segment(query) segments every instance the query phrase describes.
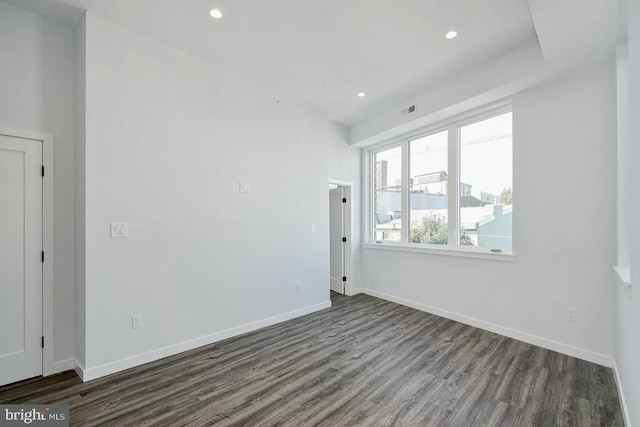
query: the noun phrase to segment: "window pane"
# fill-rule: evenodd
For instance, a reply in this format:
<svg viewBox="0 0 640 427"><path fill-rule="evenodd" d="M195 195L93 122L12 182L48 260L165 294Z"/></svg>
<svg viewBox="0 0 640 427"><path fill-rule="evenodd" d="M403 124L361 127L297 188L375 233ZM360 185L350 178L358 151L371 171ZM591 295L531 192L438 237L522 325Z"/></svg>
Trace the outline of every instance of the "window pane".
<svg viewBox="0 0 640 427"><path fill-rule="evenodd" d="M460 128L460 179L460 244L507 249L512 249L512 112L501 115Z"/></svg>
<svg viewBox="0 0 640 427"><path fill-rule="evenodd" d="M401 239L402 221L402 204L401 200L402 184L401 180L402 172L402 150L400 146L392 149L376 153L375 156L375 213L376 241L390 241L399 242Z"/></svg>
<svg viewBox="0 0 640 427"><path fill-rule="evenodd" d="M448 241L448 212L447 208L448 162L448 131L443 131L410 142L410 229L410 243L441 244L446 245Z"/></svg>

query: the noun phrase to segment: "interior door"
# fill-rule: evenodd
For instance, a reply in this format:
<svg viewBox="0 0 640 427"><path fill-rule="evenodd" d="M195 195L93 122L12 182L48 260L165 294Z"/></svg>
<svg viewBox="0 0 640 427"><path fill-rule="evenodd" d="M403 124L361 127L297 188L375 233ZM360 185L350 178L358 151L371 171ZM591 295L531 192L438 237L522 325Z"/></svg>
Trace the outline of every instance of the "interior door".
<svg viewBox="0 0 640 427"><path fill-rule="evenodd" d="M330 190L330 287L333 291L344 294L344 283L343 279L344 273L344 264L345 254L344 250L345 244L343 241L344 233L344 202L343 204L344 191L343 186Z"/></svg>
<svg viewBox="0 0 640 427"><path fill-rule="evenodd" d="M41 173L42 159L42 142L0 135L0 385L6 384L42 374L42 350L41 346L42 324L42 179Z"/></svg>

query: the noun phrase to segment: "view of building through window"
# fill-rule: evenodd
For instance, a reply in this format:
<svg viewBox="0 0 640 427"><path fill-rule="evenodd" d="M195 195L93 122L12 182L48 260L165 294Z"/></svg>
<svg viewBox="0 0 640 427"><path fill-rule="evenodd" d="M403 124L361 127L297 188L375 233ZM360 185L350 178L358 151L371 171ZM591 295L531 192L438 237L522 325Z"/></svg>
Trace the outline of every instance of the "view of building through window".
<svg viewBox="0 0 640 427"><path fill-rule="evenodd" d="M386 241L401 242L403 225L402 204L402 175L408 176L408 197L409 205L408 224L408 243L439 245L456 244L505 249L512 249L512 174L512 113L509 112L470 124L432 134L375 154L375 241ZM449 175L449 132L459 128L459 178ZM458 207L457 215L459 219L458 242L452 241L449 228L449 217L456 214L455 205L450 207L449 186L459 182ZM403 166L402 153L403 146L409 151L408 164Z"/></svg>
<svg viewBox="0 0 640 427"><path fill-rule="evenodd" d="M448 244L448 203L447 199L448 189L448 131L443 131L410 142L410 178L409 182L410 188L409 204L410 208L410 232L409 241L413 243L434 244Z"/></svg>
<svg viewBox="0 0 640 427"><path fill-rule="evenodd" d="M507 113L468 125L460 128L460 180L461 184L460 201L460 244L507 249L512 249L512 113Z"/></svg>
<svg viewBox="0 0 640 427"><path fill-rule="evenodd" d="M402 185L402 147L396 147L392 149L376 153L375 158L375 207L376 241L394 241L398 242L401 240L402 220L402 205L401 201Z"/></svg>

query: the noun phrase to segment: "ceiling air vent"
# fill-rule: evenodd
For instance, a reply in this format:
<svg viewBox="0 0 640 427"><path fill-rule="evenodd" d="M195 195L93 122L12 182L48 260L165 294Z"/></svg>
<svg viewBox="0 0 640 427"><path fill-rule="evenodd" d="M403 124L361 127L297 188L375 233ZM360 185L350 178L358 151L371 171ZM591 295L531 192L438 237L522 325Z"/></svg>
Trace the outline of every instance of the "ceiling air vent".
<svg viewBox="0 0 640 427"><path fill-rule="evenodd" d="M415 112L416 108L416 105L414 104L407 107L402 110L402 115L406 115Z"/></svg>

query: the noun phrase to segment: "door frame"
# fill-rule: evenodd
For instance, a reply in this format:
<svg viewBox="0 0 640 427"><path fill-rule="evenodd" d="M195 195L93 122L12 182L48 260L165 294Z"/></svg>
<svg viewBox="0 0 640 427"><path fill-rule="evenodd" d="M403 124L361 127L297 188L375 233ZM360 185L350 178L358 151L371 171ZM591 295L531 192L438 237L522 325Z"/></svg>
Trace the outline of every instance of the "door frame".
<svg viewBox="0 0 640 427"><path fill-rule="evenodd" d="M42 246L45 253L45 258L42 264L43 269L42 298L42 334L46 343L42 351L42 376L54 374L55 372L53 340L54 334L53 294L54 264L54 136L49 134L33 131L0 126L0 135L21 139L38 141L42 143L43 166L45 167L45 175L42 182L42 240Z"/></svg>
<svg viewBox="0 0 640 427"><path fill-rule="evenodd" d="M353 198L353 182L331 179L329 179L329 184L342 187L344 196L347 200L346 204L343 208L344 231L347 241L344 249L345 253L344 266L344 275L348 278L344 284L344 289L345 295L353 295L354 284L353 281L353 258L352 253L353 231L352 222L354 213Z"/></svg>

